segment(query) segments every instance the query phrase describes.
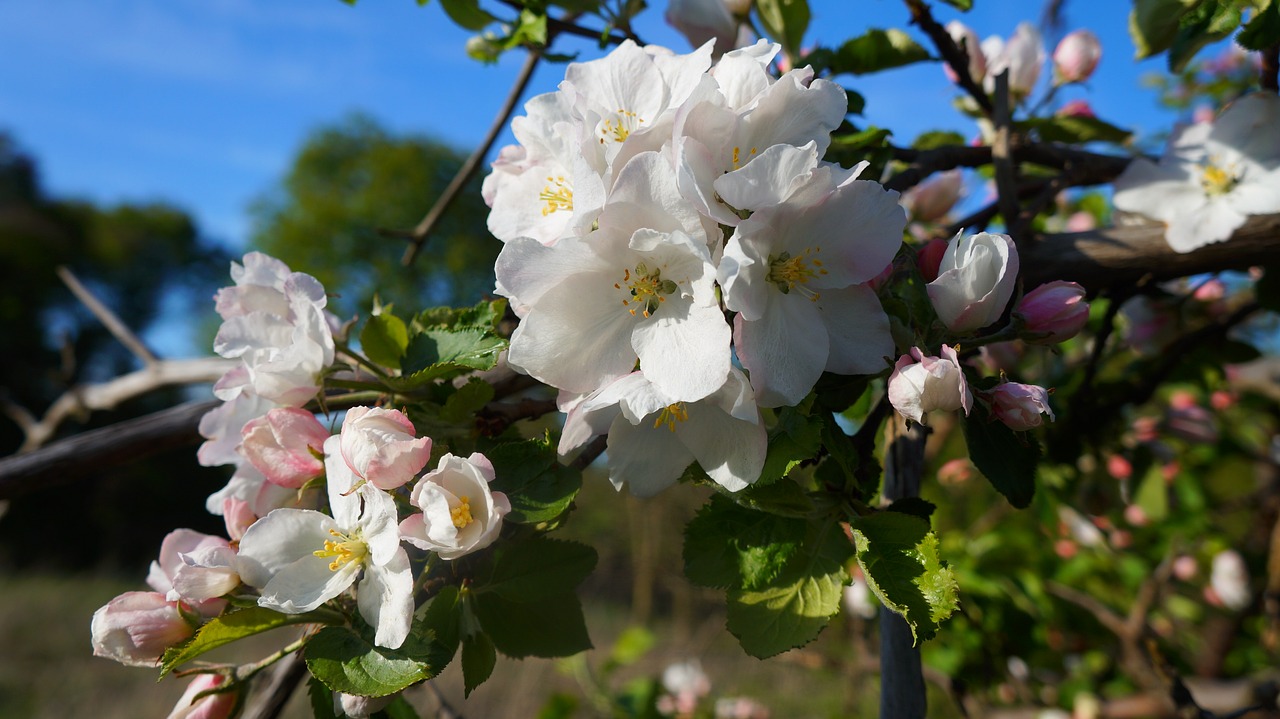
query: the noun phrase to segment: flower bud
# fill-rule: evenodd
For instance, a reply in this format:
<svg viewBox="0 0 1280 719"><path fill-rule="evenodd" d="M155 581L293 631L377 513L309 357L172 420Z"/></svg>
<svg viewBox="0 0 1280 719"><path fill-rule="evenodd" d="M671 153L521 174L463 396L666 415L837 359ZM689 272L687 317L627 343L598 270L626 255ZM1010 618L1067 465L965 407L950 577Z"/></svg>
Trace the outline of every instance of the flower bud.
<svg viewBox="0 0 1280 719"><path fill-rule="evenodd" d="M222 503L222 512L228 537L233 541L238 542L247 530L258 518L248 501L235 497L226 497Z"/></svg>
<svg viewBox="0 0 1280 719"><path fill-rule="evenodd" d="M1252 599L1249 574L1244 561L1240 554L1234 550L1229 549L1218 553L1212 560L1210 585L1225 608L1238 611L1250 605Z"/></svg>
<svg viewBox="0 0 1280 719"><path fill-rule="evenodd" d="M936 174L928 180L908 190L902 194L900 202L907 211L911 220L921 222L934 222L943 218L959 199L963 185L963 175L959 168Z"/></svg>
<svg viewBox="0 0 1280 719"><path fill-rule="evenodd" d="M146 581L151 588L166 597L169 601L188 600L187 605L203 616L209 618L216 616L225 608L226 602L217 598L226 592L205 596L189 597L180 592L175 593L178 575L187 563L184 556L190 553L221 549L229 551L229 543L223 538L187 529L178 529L168 534L162 542L158 559L152 562Z"/></svg>
<svg viewBox="0 0 1280 719"><path fill-rule="evenodd" d="M724 0L670 0L665 16L666 21L689 40L692 46L699 47L709 40L715 39L714 49L716 56L736 48L739 32L739 20L734 16Z"/></svg>
<svg viewBox="0 0 1280 719"><path fill-rule="evenodd" d="M1036 344L1055 344L1074 337L1085 325L1089 316L1089 305L1084 301L1085 289L1075 282L1053 281L1042 285L1025 295L1014 310L1024 318L1026 332L1045 336L1039 337L1027 337L1026 341Z"/></svg>
<svg viewBox="0 0 1280 719"><path fill-rule="evenodd" d="M992 324L1001 316L1013 292L1019 268L1018 256L1014 244L1008 235L985 232L963 238L959 234L950 242L940 264L938 277L927 285L928 294L939 317L948 329L959 334L969 333Z"/></svg>
<svg viewBox="0 0 1280 719"><path fill-rule="evenodd" d="M992 413L1014 431L1027 431L1042 424L1042 414L1048 414L1050 421L1054 420L1055 416L1048 402L1048 391L1040 386L1006 382L996 386L989 395L992 405Z"/></svg>
<svg viewBox="0 0 1280 719"><path fill-rule="evenodd" d="M1063 104L1054 114L1058 117L1067 117L1096 118L1096 114L1087 100L1081 99L1074 99Z"/></svg>
<svg viewBox="0 0 1280 719"><path fill-rule="evenodd" d="M226 679L220 674L209 673L196 675L166 719L227 719L232 716L238 700L237 693L233 691L210 694L195 700L197 694L220 686Z"/></svg>
<svg viewBox="0 0 1280 719"><path fill-rule="evenodd" d="M323 446L330 433L311 412L296 408L274 408L264 416L256 418L246 423L242 431L241 453L270 483L289 488L300 488L308 481L324 473Z"/></svg>
<svg viewBox="0 0 1280 719"><path fill-rule="evenodd" d="M346 463L356 475L381 489L390 490L400 487L414 478L430 459L431 441L428 437L416 438L414 426L404 414L397 410L363 407L349 409L341 431L341 454Z"/></svg>
<svg viewBox="0 0 1280 719"><path fill-rule="evenodd" d="M488 546L496 540L501 529L503 517L512 509L505 493L489 491L489 483L495 479L494 469L488 459L478 452L464 459L447 453L439 461L437 469L423 476L410 493L410 504L422 510L399 523L403 540L419 548L437 552L442 559L452 560Z"/></svg>
<svg viewBox="0 0 1280 719"><path fill-rule="evenodd" d="M936 410L947 411L962 409L968 414L972 404L972 395L954 349L944 344L941 349L942 358L926 356L917 348L912 347L910 354L901 356L889 378L887 394L891 404L900 414L922 424L925 413Z"/></svg>
<svg viewBox="0 0 1280 719"><path fill-rule="evenodd" d="M1053 57L1057 81L1061 84L1083 82L1092 75L1101 57L1101 47L1097 36L1089 30L1081 29L1070 33L1062 39L1055 50Z"/></svg>
<svg viewBox="0 0 1280 719"><path fill-rule="evenodd" d="M975 83L979 84L983 82L987 69L987 61L976 33L971 28L956 20L952 20L945 25L947 31L956 45L968 55L968 69L970 76ZM949 80L955 84L958 80L955 72L948 64L944 63L943 70Z"/></svg>
<svg viewBox="0 0 1280 719"><path fill-rule="evenodd" d="M381 697L367 697L341 693L337 693L336 700L337 708L341 710L345 716L355 719L367 719L383 709L401 695L397 693Z"/></svg>
<svg viewBox="0 0 1280 719"><path fill-rule="evenodd" d="M935 238L924 244L917 253L917 264L925 282L931 282L936 279L939 273L939 268L948 246L948 242L941 238Z"/></svg>
<svg viewBox="0 0 1280 719"><path fill-rule="evenodd" d="M982 45L987 61L987 76L984 83L984 88L988 94L994 93L996 76L1007 70L1009 95L1017 102L1029 95L1035 88L1046 56L1041 35L1030 22L1023 22L1018 25L1013 36L1006 42L998 37L988 38Z"/></svg>
<svg viewBox="0 0 1280 719"><path fill-rule="evenodd" d="M91 624L92 643L95 656L105 657L130 666L153 666L159 661L165 650L188 638L194 633L194 629L181 614L177 602L168 602L161 593L135 591L122 594L94 613Z"/></svg>

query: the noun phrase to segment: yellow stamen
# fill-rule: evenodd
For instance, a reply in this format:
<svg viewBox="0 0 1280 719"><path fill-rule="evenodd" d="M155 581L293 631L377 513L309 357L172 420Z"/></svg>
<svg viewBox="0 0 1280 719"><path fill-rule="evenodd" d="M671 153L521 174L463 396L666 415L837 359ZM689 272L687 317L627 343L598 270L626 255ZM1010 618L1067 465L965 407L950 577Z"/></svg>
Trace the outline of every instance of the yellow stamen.
<svg viewBox="0 0 1280 719"><path fill-rule="evenodd" d="M665 424L671 432L675 431L677 422L683 422L688 420L688 413L684 402L678 402L667 406L663 409L655 421L654 426L655 429Z"/></svg>
<svg viewBox="0 0 1280 719"><path fill-rule="evenodd" d="M807 283L815 277L829 274L815 255L820 252L820 247L806 248L801 254L794 256L785 251L778 255L770 255L770 270L765 280L774 284L782 293L787 294L794 289L798 289L800 293L815 302L821 298L819 293L807 287Z"/></svg>
<svg viewBox="0 0 1280 719"><path fill-rule="evenodd" d="M741 148L736 146L732 149L732 166L734 170L740 169L742 164L741 159ZM747 161L751 160L751 157L757 154L758 148L752 146L748 154Z"/></svg>
<svg viewBox="0 0 1280 719"><path fill-rule="evenodd" d="M313 555L319 557L334 557L333 561L328 565L331 571L337 571L347 564L353 562L361 562L368 553L367 544L360 538L358 533L348 536L335 529L330 529L329 534L341 541L325 540L323 549L314 551Z"/></svg>
<svg viewBox="0 0 1280 719"><path fill-rule="evenodd" d="M1231 167L1222 168L1211 161L1202 167L1201 183L1202 189L1210 196L1226 194L1232 190L1239 180Z"/></svg>
<svg viewBox="0 0 1280 719"><path fill-rule="evenodd" d="M665 296L676 292L677 286L674 281L661 279L661 269L650 270L644 263L636 265L634 274L628 269L624 269L623 283L615 283L614 288L621 290L627 290L629 299L624 297L622 304L633 317L639 312L643 318L649 318L666 300Z"/></svg>
<svg viewBox="0 0 1280 719"><path fill-rule="evenodd" d="M475 521L471 513L469 501L469 497L463 496L459 498L460 504L450 510L452 521L456 528L462 529Z"/></svg>
<svg viewBox="0 0 1280 719"><path fill-rule="evenodd" d="M606 119L600 129L601 137L599 141L603 145L607 140L619 143L624 142L639 124L646 122L634 112L619 108L616 112L616 118Z"/></svg>
<svg viewBox="0 0 1280 719"><path fill-rule="evenodd" d="M539 200L546 203L541 212L544 217L560 210L573 211L573 190L566 182L564 176L547 176L548 184L539 195Z"/></svg>

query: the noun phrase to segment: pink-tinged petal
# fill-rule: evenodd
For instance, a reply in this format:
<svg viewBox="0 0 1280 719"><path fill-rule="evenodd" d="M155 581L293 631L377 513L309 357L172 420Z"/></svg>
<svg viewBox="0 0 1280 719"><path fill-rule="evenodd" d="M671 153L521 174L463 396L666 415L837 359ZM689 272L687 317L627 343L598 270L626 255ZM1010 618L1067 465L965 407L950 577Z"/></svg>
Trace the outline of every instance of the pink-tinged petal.
<svg viewBox="0 0 1280 719"><path fill-rule="evenodd" d="M890 323L875 292L865 285L855 285L842 289L824 290L818 302L821 309L821 316L828 333L830 348L825 371L840 374L878 374L888 367L887 359L894 354L894 342L890 332Z"/></svg>
<svg viewBox="0 0 1280 719"><path fill-rule="evenodd" d="M357 601L361 616L376 629L374 643L378 646L395 649L401 646L410 632L414 612L413 577L407 555L403 549L398 549L386 564L368 566L357 588Z"/></svg>
<svg viewBox="0 0 1280 719"><path fill-rule="evenodd" d="M162 594L151 592L127 592L117 597L94 613L91 623L92 644L95 656L105 657L130 666L155 666L164 651L191 636L195 630L181 615L175 602L168 602Z"/></svg>
<svg viewBox="0 0 1280 719"><path fill-rule="evenodd" d="M402 486L416 477L430 459L431 441L428 437L415 437L415 427L401 411L379 408L358 407L348 411L341 432L340 451L343 459L352 472L380 489L391 490Z"/></svg>
<svg viewBox="0 0 1280 719"><path fill-rule="evenodd" d="M609 432L607 455L610 480L619 491L625 482L631 494L637 497L649 497L676 483L683 472L694 460L694 456L675 434L664 426L654 428L652 419L634 425L621 416L615 420Z"/></svg>
<svg viewBox="0 0 1280 719"><path fill-rule="evenodd" d="M221 686L226 678L219 674L198 674L190 683L166 719L230 719L239 701L239 693L235 690L211 694L195 699L198 694Z"/></svg>
<svg viewBox="0 0 1280 719"><path fill-rule="evenodd" d="M195 552L205 548L225 548L230 545L226 539L188 529L178 529L169 533L162 542L158 562L153 562L146 582L157 592L166 593L173 588L172 580L174 576L185 564L181 555L187 553Z"/></svg>
<svg viewBox="0 0 1280 719"><path fill-rule="evenodd" d="M734 343L739 359L748 372L760 407L794 406L810 392L826 365L829 357L829 338L816 305L798 293L787 295L776 293L760 321L745 322L740 314L735 319Z"/></svg>

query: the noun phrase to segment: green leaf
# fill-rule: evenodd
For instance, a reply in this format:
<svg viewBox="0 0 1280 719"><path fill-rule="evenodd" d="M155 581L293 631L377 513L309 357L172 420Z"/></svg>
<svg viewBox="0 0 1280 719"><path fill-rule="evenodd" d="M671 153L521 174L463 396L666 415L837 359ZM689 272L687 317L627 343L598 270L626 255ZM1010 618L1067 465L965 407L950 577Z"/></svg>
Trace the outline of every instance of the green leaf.
<svg viewBox="0 0 1280 719"><path fill-rule="evenodd" d="M309 701L314 719L338 719L334 707L334 696L331 690L313 676L309 676L307 687Z"/></svg>
<svg viewBox="0 0 1280 719"><path fill-rule="evenodd" d="M858 518L850 523L857 552L856 556L869 587L885 606L904 617L912 629L913 635L918 641L930 639L935 635L937 627L933 609L922 590L920 580L926 573L926 563L918 548L929 534L929 522L912 515L886 511ZM945 579L940 577L933 580L927 580L928 586L946 585ZM936 543L932 548L936 564Z"/></svg>
<svg viewBox="0 0 1280 719"><path fill-rule="evenodd" d="M800 409L787 407L780 410L777 424L770 433L766 458L757 486L762 486L784 477L801 462L816 457L821 447L821 439L823 422L820 417L810 416Z"/></svg>
<svg viewBox="0 0 1280 719"><path fill-rule="evenodd" d="M849 73L856 75L867 74L928 60L935 59L928 51L901 29L872 29L861 36L846 41L835 53L831 69L834 74Z"/></svg>
<svg viewBox="0 0 1280 719"><path fill-rule="evenodd" d="M962 424L970 458L974 465L1014 507L1023 508L1028 507L1034 495L1036 470L1041 453L1040 445L1034 437L1026 433L1016 434L1003 423L988 416L986 410L977 405Z"/></svg>
<svg viewBox="0 0 1280 719"><path fill-rule="evenodd" d="M763 485L752 485L738 492L728 494L737 504L752 509L788 517L805 517L814 510L814 502L801 487L792 481L779 481Z"/></svg>
<svg viewBox="0 0 1280 719"><path fill-rule="evenodd" d="M1246 49L1259 51L1280 43L1280 0L1270 0L1269 5L1257 12L1236 37L1236 42Z"/></svg>
<svg viewBox="0 0 1280 719"><path fill-rule="evenodd" d="M829 622L831 616L839 611L844 587L848 580L845 562L853 550L838 523L829 519L820 526L807 526L811 533L800 552L795 554L782 573L766 586L754 589L733 589L728 592L727 627L738 639L745 651L758 658L766 658L812 641Z"/></svg>
<svg viewBox="0 0 1280 719"><path fill-rule="evenodd" d="M581 487L581 473L559 464L555 450L546 440L529 440L522 442L505 443L490 450L485 454L495 468L496 480L490 484L492 490L504 492L511 503L512 510L503 520L519 524L536 524L553 520L565 512Z"/></svg>
<svg viewBox="0 0 1280 719"><path fill-rule="evenodd" d="M810 12L807 0L756 0L755 8L767 34L782 44L787 54L793 58L799 58L804 35L810 21Z"/></svg>
<svg viewBox="0 0 1280 719"><path fill-rule="evenodd" d="M448 660L441 658L442 651L419 631L412 632L401 647L395 650L377 646L351 628L330 626L319 631L308 643L304 652L305 661L310 672L331 690L359 696L378 697L395 693L415 683L435 676Z"/></svg>
<svg viewBox="0 0 1280 719"><path fill-rule="evenodd" d="M373 714L371 719L419 719L419 716L410 703L401 696L397 696L393 701L380 711Z"/></svg>
<svg viewBox="0 0 1280 719"><path fill-rule="evenodd" d="M1133 7L1129 20L1129 32L1136 48L1135 59L1142 59L1162 52L1172 45L1178 33L1182 16L1206 0L1133 0Z"/></svg>
<svg viewBox="0 0 1280 719"><path fill-rule="evenodd" d="M548 596L531 602L512 602L495 593L468 594L473 611L483 630L489 636L497 650L508 656L518 658L529 656L548 657L560 657L569 656L591 648L580 601L574 593Z"/></svg>
<svg viewBox="0 0 1280 719"><path fill-rule="evenodd" d="M286 614L260 607L252 607L234 611L211 620L203 625L192 638L183 644L168 649L162 657L160 677L164 676L177 667L207 652L243 638L285 626L314 623L332 623L336 615L331 612L312 612L300 614Z"/></svg>
<svg viewBox="0 0 1280 719"><path fill-rule="evenodd" d="M440 647L442 652L447 651L450 657L455 653L460 642L463 605L459 600L460 592L456 586L446 586L433 598L422 618L422 626L431 632L435 643Z"/></svg>
<svg viewBox="0 0 1280 719"><path fill-rule="evenodd" d="M412 324L412 329L419 331L430 328L452 329L473 328L495 330L505 313L508 302L504 299L482 301L471 307L462 308L446 307L437 307L424 310L415 317Z"/></svg>
<svg viewBox="0 0 1280 719"><path fill-rule="evenodd" d="M1034 118L1014 124L1021 130L1033 130L1046 142L1080 143L1098 141L1122 144L1132 136L1131 132L1096 118L1073 116L1053 116L1055 117Z"/></svg>
<svg viewBox="0 0 1280 719"><path fill-rule="evenodd" d="M579 707L579 701L575 695L557 692L549 697L537 716L537 719L572 719L577 716L577 711Z"/></svg>
<svg viewBox="0 0 1280 719"><path fill-rule="evenodd" d="M472 586L475 594L492 593L512 602L530 602L569 592L584 580L593 570L597 562L597 554L595 548L575 542L538 537L516 544L503 546L494 556L492 574L487 582Z"/></svg>
<svg viewBox="0 0 1280 719"><path fill-rule="evenodd" d="M490 677L495 666L497 657L495 648L488 636L482 633L478 633L464 640L462 644L462 654L461 663L464 679L464 698L469 696L472 691Z"/></svg>
<svg viewBox="0 0 1280 719"><path fill-rule="evenodd" d="M655 644L657 640L653 632L643 626L631 626L624 630L615 642L612 648L608 659L602 669L602 673L610 673L617 668L633 664L644 656Z"/></svg>
<svg viewBox="0 0 1280 719"><path fill-rule="evenodd" d="M440 0L441 6L452 21L463 28L473 31L479 31L496 21L495 17L480 8L478 0Z"/></svg>
<svg viewBox="0 0 1280 719"><path fill-rule="evenodd" d="M693 582L704 586L730 589L759 587L770 583L802 546L807 524L802 520L748 509L718 495L713 497L686 526L683 554L686 576Z"/></svg>
<svg viewBox="0 0 1280 719"><path fill-rule="evenodd" d="M473 370L487 370L493 367L501 350L505 348L506 341L481 329L428 329L411 338L406 349L401 365L405 374L414 374L437 366L457 367Z"/></svg>
<svg viewBox="0 0 1280 719"><path fill-rule="evenodd" d="M930 617L935 624L939 624L947 619L959 607L958 584L953 570L938 557L938 537L931 532L916 546L924 565L924 573L914 581L930 606Z"/></svg>
<svg viewBox="0 0 1280 719"><path fill-rule="evenodd" d="M360 344L366 356L375 363L388 367L398 367L408 344L408 331L404 321L384 309L382 313L370 317L360 334Z"/></svg>
<svg viewBox="0 0 1280 719"><path fill-rule="evenodd" d="M1205 46L1229 36L1239 26L1241 18L1241 10L1229 3L1207 2L1193 9L1181 18L1180 25L1169 51L1168 64L1171 73L1180 73L1191 59Z"/></svg>
<svg viewBox="0 0 1280 719"><path fill-rule="evenodd" d="M466 424L474 421L474 415L494 398L494 389L490 384L478 378L472 378L447 398L440 414L441 418L448 422L458 424Z"/></svg>
<svg viewBox="0 0 1280 719"><path fill-rule="evenodd" d="M1159 522L1167 518L1169 507L1169 489L1160 467L1152 466L1141 479L1133 498L1134 503L1140 507L1151 522Z"/></svg>
<svg viewBox="0 0 1280 719"><path fill-rule="evenodd" d="M966 12L972 9L973 4L972 0L942 0L947 4L960 10Z"/></svg>
<svg viewBox="0 0 1280 719"><path fill-rule="evenodd" d="M958 132L946 130L932 130L921 134L913 141L912 147L919 150L929 150L944 146L958 145L962 146L966 144L965 138Z"/></svg>

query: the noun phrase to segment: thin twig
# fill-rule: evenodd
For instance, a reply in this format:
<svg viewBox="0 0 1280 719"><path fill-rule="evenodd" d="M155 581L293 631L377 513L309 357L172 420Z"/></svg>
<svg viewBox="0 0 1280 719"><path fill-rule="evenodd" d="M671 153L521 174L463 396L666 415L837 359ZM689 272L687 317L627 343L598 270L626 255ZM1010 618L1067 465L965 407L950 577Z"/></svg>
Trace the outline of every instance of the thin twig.
<svg viewBox="0 0 1280 719"><path fill-rule="evenodd" d="M990 99L969 72L969 53L981 51L977 48L959 48L945 28L933 18L929 6L920 0L905 0L912 17L911 22L919 27L928 35L943 58L955 73L957 82L979 106L987 116L991 116L994 109Z"/></svg>
<svg viewBox="0 0 1280 719"><path fill-rule="evenodd" d="M524 63L495 119L482 141L459 169L450 183L424 217L408 236L410 242L402 258L402 265L407 267L413 263L434 227L473 177L507 123L524 93L541 58L542 50L530 49Z"/></svg>
<svg viewBox="0 0 1280 719"><path fill-rule="evenodd" d="M90 292L66 266L60 266L55 269L58 276L82 304L90 310L114 337L145 364L149 366L157 363L158 359L132 331L107 307Z"/></svg>
<svg viewBox="0 0 1280 719"><path fill-rule="evenodd" d="M1020 163L1026 162L1062 170L1069 170L1069 178L1073 186L1109 183L1120 175L1134 158L1130 156L1120 156L1096 153L1056 144L1026 142L1010 148L1010 154L1014 161ZM902 191L918 184L935 172L948 170L958 167L978 167L992 163L992 148L988 146L946 145L927 150L895 147L890 148L893 159L910 163L910 167L891 176L883 185L888 189Z"/></svg>
<svg viewBox="0 0 1280 719"><path fill-rule="evenodd" d="M579 25L574 22L577 14L569 15L564 18L556 18L548 14L546 18L548 34L548 47L550 43L550 37L553 33L558 34L566 34L594 40L600 43L617 45L629 39L641 46L647 44L631 31L624 35L619 35L611 32L607 33ZM514 9L522 11L526 9L523 0L498 0L503 4Z"/></svg>
<svg viewBox="0 0 1280 719"><path fill-rule="evenodd" d="M580 471L584 470L598 458L607 449L607 435L601 435L592 440L578 456L569 466Z"/></svg>
<svg viewBox="0 0 1280 719"><path fill-rule="evenodd" d="M306 665L299 653L292 653L280 660L271 674L269 682L258 696L256 702L246 710L241 719L275 719L280 716L289 700L307 673Z"/></svg>

